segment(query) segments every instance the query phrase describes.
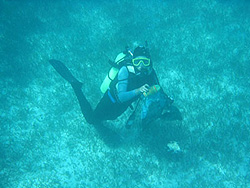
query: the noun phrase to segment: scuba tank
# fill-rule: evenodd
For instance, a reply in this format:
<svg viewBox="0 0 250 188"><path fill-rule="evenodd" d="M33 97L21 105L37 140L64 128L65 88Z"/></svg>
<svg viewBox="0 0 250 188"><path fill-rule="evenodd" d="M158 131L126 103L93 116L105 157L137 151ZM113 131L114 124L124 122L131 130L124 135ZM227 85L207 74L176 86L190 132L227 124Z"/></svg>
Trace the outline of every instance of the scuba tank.
<svg viewBox="0 0 250 188"><path fill-rule="evenodd" d="M109 89L110 83L114 80L118 73L121 66L123 65L124 61L128 60L128 56L131 55L131 56L133 55L131 51L127 48L126 47L126 51L118 54L114 62L110 61L109 62L112 66L109 71L102 83L100 87L101 92L104 93Z"/></svg>

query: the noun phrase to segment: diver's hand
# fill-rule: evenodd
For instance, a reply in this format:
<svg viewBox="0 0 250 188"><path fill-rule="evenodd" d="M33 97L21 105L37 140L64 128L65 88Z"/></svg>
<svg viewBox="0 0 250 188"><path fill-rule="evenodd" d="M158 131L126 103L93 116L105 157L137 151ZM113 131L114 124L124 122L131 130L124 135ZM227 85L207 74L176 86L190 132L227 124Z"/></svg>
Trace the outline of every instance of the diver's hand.
<svg viewBox="0 0 250 188"><path fill-rule="evenodd" d="M142 86L136 90L136 93L139 94L146 92L148 92L149 88L149 86L150 85L146 84Z"/></svg>

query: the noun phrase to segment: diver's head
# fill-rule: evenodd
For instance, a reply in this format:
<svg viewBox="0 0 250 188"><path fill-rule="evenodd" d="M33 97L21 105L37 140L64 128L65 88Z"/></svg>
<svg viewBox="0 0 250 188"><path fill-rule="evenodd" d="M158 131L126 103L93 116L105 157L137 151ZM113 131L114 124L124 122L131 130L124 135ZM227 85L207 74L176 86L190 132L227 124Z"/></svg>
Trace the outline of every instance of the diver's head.
<svg viewBox="0 0 250 188"><path fill-rule="evenodd" d="M151 61L149 52L147 48L143 46L137 46L139 47L135 48L133 55L132 63L133 65L137 70L138 71L144 75L149 75L151 73L152 69L152 63Z"/></svg>

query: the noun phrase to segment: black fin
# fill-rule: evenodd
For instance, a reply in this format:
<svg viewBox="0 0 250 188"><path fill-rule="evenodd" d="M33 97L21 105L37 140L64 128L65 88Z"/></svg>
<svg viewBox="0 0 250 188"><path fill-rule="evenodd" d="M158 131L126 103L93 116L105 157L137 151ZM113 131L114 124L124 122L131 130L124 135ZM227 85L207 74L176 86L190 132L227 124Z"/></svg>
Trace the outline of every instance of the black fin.
<svg viewBox="0 0 250 188"><path fill-rule="evenodd" d="M52 59L50 60L49 61L49 62L60 75L71 84L76 85L82 85L82 83L77 80L72 74L69 70L62 62L57 60Z"/></svg>

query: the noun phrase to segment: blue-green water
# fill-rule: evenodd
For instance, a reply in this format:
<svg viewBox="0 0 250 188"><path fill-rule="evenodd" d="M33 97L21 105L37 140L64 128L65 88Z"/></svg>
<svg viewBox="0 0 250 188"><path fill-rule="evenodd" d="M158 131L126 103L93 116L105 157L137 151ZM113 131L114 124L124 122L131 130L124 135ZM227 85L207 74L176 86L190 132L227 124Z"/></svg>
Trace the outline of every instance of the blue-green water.
<svg viewBox="0 0 250 188"><path fill-rule="evenodd" d="M191 187L224 187L228 188L241 187L250 187L250 60L250 2L246 0L230 1L223 0L133 1L120 0L114 1L28 1L0 0L0 102L0 188L46 187L57 188L106 187L174 188ZM83 91L94 106L102 96L99 87L109 68L108 58L113 59L127 44L132 48L139 44L143 44L146 39L148 41L154 65L162 86L167 93L175 98L175 104L185 117L182 122L156 120L147 131L134 134L123 130L125 115L107 125L124 137L123 143L116 148L106 144L94 127L86 122L82 116L75 96L71 88L53 69L47 61L51 58L59 59L67 65L78 79L84 82ZM177 153L169 152L169 143L177 143L181 151Z"/></svg>

